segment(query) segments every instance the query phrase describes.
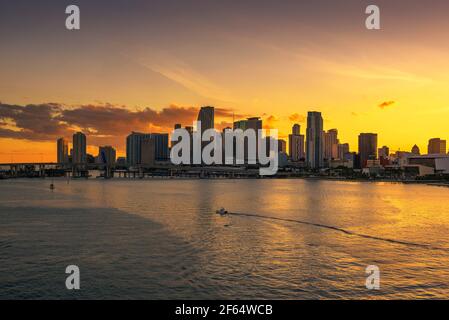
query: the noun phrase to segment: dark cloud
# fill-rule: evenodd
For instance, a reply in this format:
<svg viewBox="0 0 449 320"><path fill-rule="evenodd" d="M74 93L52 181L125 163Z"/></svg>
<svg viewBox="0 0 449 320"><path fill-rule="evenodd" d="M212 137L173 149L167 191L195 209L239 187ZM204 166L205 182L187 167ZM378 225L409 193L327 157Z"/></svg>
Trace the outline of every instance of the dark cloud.
<svg viewBox="0 0 449 320"><path fill-rule="evenodd" d="M391 105L395 104L395 101L385 101L378 105L379 108L384 109L387 107L391 106Z"/></svg>
<svg viewBox="0 0 449 320"><path fill-rule="evenodd" d="M70 107L55 103L21 106L17 105L0 104L0 138L24 139L35 141L53 141L59 137L70 137L75 131L81 131L88 135L89 145L96 145L111 144L123 150L125 137L132 131L153 132L157 130L163 132L170 132L175 123L180 123L184 126L189 125L197 118L198 108L172 105L161 110L156 110L149 108L137 109L133 110L124 106L115 106L110 104L94 105L93 104ZM216 108L216 117L226 119L232 117L232 110L224 108ZM222 122L220 126L228 123Z"/></svg>

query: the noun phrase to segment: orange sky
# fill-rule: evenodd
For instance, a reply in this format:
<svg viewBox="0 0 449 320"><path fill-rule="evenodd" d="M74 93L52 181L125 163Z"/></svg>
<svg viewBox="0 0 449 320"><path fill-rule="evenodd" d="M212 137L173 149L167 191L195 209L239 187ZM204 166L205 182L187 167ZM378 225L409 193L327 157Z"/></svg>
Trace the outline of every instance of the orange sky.
<svg viewBox="0 0 449 320"><path fill-rule="evenodd" d="M67 108L77 108L83 105L111 105L136 112L148 107L157 114L149 113L148 131L167 130L171 127L164 114L156 115L172 105L198 108L203 105L211 105L242 115L260 116L283 136L288 134L293 123L297 121L305 128L304 119L308 110L322 111L325 121L325 129L338 128L340 142L349 142L353 151L357 151L357 137L360 132L378 132L380 145L387 145L393 150L410 150L415 143L425 152L429 138L438 137L449 140L449 54L448 21L443 12L449 12L448 2L438 1L430 5L412 1L378 1L381 11L382 31L365 30L363 1L348 1L344 6L330 1L321 0L313 4L267 1L252 7L252 1L231 5L206 2L170 4L154 0L153 7L138 0L127 11L114 2L104 11L100 6L81 1L83 23L80 31L68 32L61 23L64 6L45 3L35 10L24 12L12 3L7 5L7 16L0 16L0 40L8 45L0 51L0 100L3 105L17 105L57 103ZM34 127L22 140L15 134L0 133L0 162L21 161L54 161L56 157L54 136L41 133L52 128ZM0 129L22 131L35 124L24 121L18 124L0 112ZM80 122L79 127L101 137L87 140L100 142L105 135L90 123L88 129ZM218 118L218 122L231 122L228 114ZM119 129L128 131L126 119ZM15 13L21 15L20 23L13 19ZM182 112L183 121L193 113ZM119 153L123 154L123 143L118 145ZM140 129L145 129L145 125L135 120ZM202 4L201 11L194 6ZM89 152L96 154L95 146Z"/></svg>

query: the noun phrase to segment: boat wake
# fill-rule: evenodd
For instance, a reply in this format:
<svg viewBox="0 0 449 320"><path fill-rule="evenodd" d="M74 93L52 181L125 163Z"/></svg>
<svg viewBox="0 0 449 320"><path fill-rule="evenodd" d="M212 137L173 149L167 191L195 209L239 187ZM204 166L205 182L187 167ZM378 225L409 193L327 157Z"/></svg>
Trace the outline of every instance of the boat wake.
<svg viewBox="0 0 449 320"><path fill-rule="evenodd" d="M311 222L300 220L267 216L255 214L246 213L228 212L227 215L250 217L272 220L288 222L295 223L317 227L331 230L343 233L348 235L353 236L386 242L402 245L418 247L435 250L440 250L444 251L449 252L449 248L433 246L433 245L405 241L388 238L380 237L354 232L349 230L334 226Z"/></svg>

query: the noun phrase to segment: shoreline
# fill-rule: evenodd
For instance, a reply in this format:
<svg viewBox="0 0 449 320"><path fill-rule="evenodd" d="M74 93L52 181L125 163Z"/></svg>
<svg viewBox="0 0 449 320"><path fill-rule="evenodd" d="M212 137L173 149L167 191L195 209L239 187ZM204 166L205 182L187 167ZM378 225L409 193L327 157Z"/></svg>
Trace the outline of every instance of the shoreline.
<svg viewBox="0 0 449 320"><path fill-rule="evenodd" d="M439 187L449 187L449 181L433 180L407 180L385 179L373 179L353 178L337 177L315 176L293 176L285 177L287 176L261 177L205 177L161 176L131 177L130 178L118 177L106 178L98 176L98 177L75 178L70 178L69 181L96 180L134 181L139 180L163 181L172 180L260 180L305 180L314 181L314 180L346 182L357 182L380 183L422 184ZM64 177L44 177L46 178L38 177L31 178L23 177L6 178L2 177L0 180L51 180L60 181L62 180L67 181L68 179Z"/></svg>

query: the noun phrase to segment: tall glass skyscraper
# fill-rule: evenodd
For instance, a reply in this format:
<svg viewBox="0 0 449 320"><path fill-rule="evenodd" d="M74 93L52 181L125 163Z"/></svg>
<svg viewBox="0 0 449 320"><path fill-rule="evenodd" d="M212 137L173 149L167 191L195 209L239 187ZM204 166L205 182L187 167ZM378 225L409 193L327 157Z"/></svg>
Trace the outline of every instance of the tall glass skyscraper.
<svg viewBox="0 0 449 320"><path fill-rule="evenodd" d="M308 167L312 169L317 169L323 167L324 152L324 146L323 119L320 112L316 112L308 112L307 122L306 143L306 158Z"/></svg>
<svg viewBox="0 0 449 320"><path fill-rule="evenodd" d="M66 164L69 162L68 149L68 142L65 138L61 138L57 140L57 162L60 164Z"/></svg>
<svg viewBox="0 0 449 320"><path fill-rule="evenodd" d="M83 133L79 132L78 132L73 135L73 142L72 159L72 163L77 164L84 164L87 162L86 141L86 137Z"/></svg>
<svg viewBox="0 0 449 320"><path fill-rule="evenodd" d="M201 108L198 115L198 121L201 121L201 131L203 132L208 129L213 129L214 127L214 107L208 106L204 107L201 107Z"/></svg>
<svg viewBox="0 0 449 320"><path fill-rule="evenodd" d="M361 168L365 168L367 165L368 160L376 160L377 158L377 138L378 138L377 134L373 133L361 133L358 138L359 151L360 159L360 164Z"/></svg>

